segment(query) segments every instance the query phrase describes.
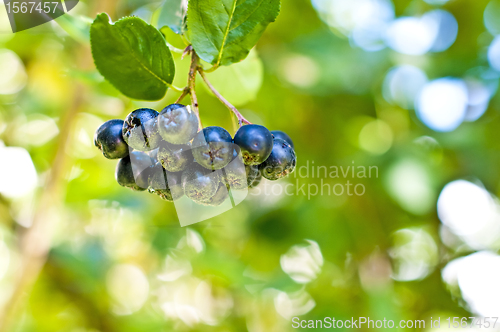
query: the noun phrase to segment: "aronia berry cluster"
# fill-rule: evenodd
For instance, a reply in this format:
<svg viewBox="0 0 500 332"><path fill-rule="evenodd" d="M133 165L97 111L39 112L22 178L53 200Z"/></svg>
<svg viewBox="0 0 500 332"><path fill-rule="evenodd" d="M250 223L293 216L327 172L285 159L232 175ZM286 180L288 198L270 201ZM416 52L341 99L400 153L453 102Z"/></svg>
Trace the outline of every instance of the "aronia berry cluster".
<svg viewBox="0 0 500 332"><path fill-rule="evenodd" d="M241 190L257 186L263 177L269 180L278 180L294 171L296 164L296 157L293 143L289 136L281 131L270 131L263 126L252 124L241 126L233 138L228 131L221 127L211 126L199 130L199 119L190 107L179 104L171 104L159 113L153 109L145 108L138 109L129 114L124 121L116 119L105 122L95 133L94 143L107 159L119 159L115 174L117 182L122 186L138 191L147 190L168 201L174 201L185 195L196 203L213 206L221 205L228 197L228 189Z"/></svg>

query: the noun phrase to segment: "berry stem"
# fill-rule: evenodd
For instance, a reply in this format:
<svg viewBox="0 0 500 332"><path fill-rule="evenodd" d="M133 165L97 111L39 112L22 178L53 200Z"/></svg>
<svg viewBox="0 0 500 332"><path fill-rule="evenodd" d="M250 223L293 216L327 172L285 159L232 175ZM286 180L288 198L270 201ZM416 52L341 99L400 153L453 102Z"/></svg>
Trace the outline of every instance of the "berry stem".
<svg viewBox="0 0 500 332"><path fill-rule="evenodd" d="M196 53L189 45L184 52L191 53L191 63L188 76L188 85L189 93L191 96L191 102L192 108L198 118L199 126L200 131L202 127L200 118L199 113L198 101L195 88L196 78L196 74L199 63L199 58Z"/></svg>
<svg viewBox="0 0 500 332"><path fill-rule="evenodd" d="M179 97L175 102L176 104L181 102L184 98L186 96L189 94L190 94L190 89L189 87L185 87L183 90L182 94Z"/></svg>
<svg viewBox="0 0 500 332"><path fill-rule="evenodd" d="M168 84L167 82L167 86L171 89L177 92L182 92L184 89L177 87L171 84Z"/></svg>
<svg viewBox="0 0 500 332"><path fill-rule="evenodd" d="M169 48L171 52L182 54L184 51L185 50L176 47L167 42L167 44L166 42L168 48Z"/></svg>
<svg viewBox="0 0 500 332"><path fill-rule="evenodd" d="M228 108L235 114L238 120L239 126L241 127L243 123L247 124L251 124L251 122L246 119L237 109L235 106L234 106L221 95L209 81L206 76L204 70L200 67L198 67L198 71L200 74L203 80L207 86L218 99Z"/></svg>

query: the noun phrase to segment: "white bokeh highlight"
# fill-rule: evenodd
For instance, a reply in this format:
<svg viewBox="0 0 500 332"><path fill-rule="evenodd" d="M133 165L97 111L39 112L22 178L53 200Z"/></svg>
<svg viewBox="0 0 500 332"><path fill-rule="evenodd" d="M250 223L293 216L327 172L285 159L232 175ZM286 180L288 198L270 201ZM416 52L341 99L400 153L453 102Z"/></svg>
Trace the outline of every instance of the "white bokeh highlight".
<svg viewBox="0 0 500 332"><path fill-rule="evenodd" d="M392 68L386 75L383 86L383 94L385 99L389 102L405 109L413 109L416 98L422 89L428 81L427 76L424 71L417 67L410 65L401 65Z"/></svg>
<svg viewBox="0 0 500 332"><path fill-rule="evenodd" d="M467 86L463 80L454 78L441 78L428 83L424 86L416 102L416 111L418 116L423 123L430 128L436 131L443 132L447 132L452 131L458 127L464 120L468 106L468 91Z"/></svg>
<svg viewBox="0 0 500 332"><path fill-rule="evenodd" d="M451 286L459 287L463 298L467 303L472 312L483 317L498 317L500 310L500 284L498 281L500 274L500 256L488 251L481 251L468 256L456 259L448 263L442 271L442 277L445 282Z"/></svg>
<svg viewBox="0 0 500 332"><path fill-rule="evenodd" d="M36 187L38 182L38 178L36 170L30 155L24 148L16 147L5 147L0 145L0 193L7 197L13 198L22 197L32 192Z"/></svg>
<svg viewBox="0 0 500 332"><path fill-rule="evenodd" d="M487 191L483 187L465 180L457 180L447 184L440 193L437 204L437 210L438 216L442 223L470 247L476 249L496 248L500 233L500 207L496 199Z"/></svg>

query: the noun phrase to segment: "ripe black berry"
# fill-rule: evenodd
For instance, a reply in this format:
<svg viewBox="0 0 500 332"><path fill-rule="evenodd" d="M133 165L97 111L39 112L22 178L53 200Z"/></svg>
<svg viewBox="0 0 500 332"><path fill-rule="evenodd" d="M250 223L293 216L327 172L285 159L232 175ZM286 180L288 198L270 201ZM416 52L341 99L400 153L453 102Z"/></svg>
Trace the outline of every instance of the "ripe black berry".
<svg viewBox="0 0 500 332"><path fill-rule="evenodd" d="M214 196L207 200L199 203L203 205L212 206L218 206L225 202L229 195L228 194L228 189L225 184L221 182Z"/></svg>
<svg viewBox="0 0 500 332"><path fill-rule="evenodd" d="M193 148L192 152L193 156L198 163L207 169L216 170L223 168L231 161L233 153L233 147L231 135L223 128L216 126L211 126L205 128L196 135L193 141Z"/></svg>
<svg viewBox="0 0 500 332"><path fill-rule="evenodd" d="M259 168L262 173L263 177L269 180L277 180L288 175L289 174L294 171L296 164L296 156L294 151L292 147L285 141L281 139L275 139L273 145L272 152L265 162L260 165Z"/></svg>
<svg viewBox="0 0 500 332"><path fill-rule="evenodd" d="M94 145L99 148L99 149L106 158L111 159L120 159L126 157L129 153L129 148L127 144L124 140L122 136L122 130L124 121L116 119L114 120L110 120L106 122L98 128L94 136Z"/></svg>
<svg viewBox="0 0 500 332"><path fill-rule="evenodd" d="M180 104L171 104L161 111L158 122L159 126L159 132L165 141L174 144L184 144L191 140L197 133L199 124L197 116L190 108Z"/></svg>
<svg viewBox="0 0 500 332"><path fill-rule="evenodd" d="M117 165L115 173L115 177L119 185L125 187L129 188L136 191L144 191L147 187L142 185L141 186L136 183L131 160L129 155L127 157L120 159Z"/></svg>
<svg viewBox="0 0 500 332"><path fill-rule="evenodd" d="M149 184L149 177L154 171L154 167L155 163L154 159L150 157L148 153L140 151L131 151L129 155L131 164L132 172L135 178L135 182L139 187L144 189L148 188Z"/></svg>
<svg viewBox="0 0 500 332"><path fill-rule="evenodd" d="M158 160L167 171L172 172L178 172L182 171L192 162L193 158L191 151L191 146L189 143L185 145L177 145L169 144L164 142L160 146L157 156Z"/></svg>
<svg viewBox="0 0 500 332"><path fill-rule="evenodd" d="M209 199L215 195L219 186L220 178L220 172L212 172L195 163L193 163L182 173L181 180L185 195L196 202L202 202Z"/></svg>
<svg viewBox="0 0 500 332"><path fill-rule="evenodd" d="M184 195L184 191L181 184L181 173L172 173L168 172L162 167L160 163L157 163L154 168L154 172L149 176L149 191L155 193L163 199L169 201L173 201L178 199Z"/></svg>
<svg viewBox="0 0 500 332"><path fill-rule="evenodd" d="M276 130L270 132L272 133L272 134L275 139L282 139L291 145L291 146L294 150L294 145L292 140L289 135L282 131Z"/></svg>
<svg viewBox="0 0 500 332"><path fill-rule="evenodd" d="M260 125L250 124L251 125L246 125L240 128L235 135L234 139L234 143L240 147L244 162L247 165L259 165L267 159L271 153L273 146L273 138L271 132L266 128Z"/></svg>
<svg viewBox="0 0 500 332"><path fill-rule="evenodd" d="M263 173L259 170L257 175L249 186L248 188L253 188L257 187L260 183L263 177L262 174Z"/></svg>
<svg viewBox="0 0 500 332"><path fill-rule="evenodd" d="M156 149L159 145L161 138L158 132L157 127L158 127L157 122L158 112L152 109L142 108L143 109L138 109L130 113L126 118L123 126L122 133L124 139L130 147L136 150L143 151L150 151Z"/></svg>
<svg viewBox="0 0 500 332"><path fill-rule="evenodd" d="M255 180L258 179L259 176L262 177L259 171L259 170L258 166L252 165L245 165L246 176L247 180L247 184L250 188L251 187Z"/></svg>

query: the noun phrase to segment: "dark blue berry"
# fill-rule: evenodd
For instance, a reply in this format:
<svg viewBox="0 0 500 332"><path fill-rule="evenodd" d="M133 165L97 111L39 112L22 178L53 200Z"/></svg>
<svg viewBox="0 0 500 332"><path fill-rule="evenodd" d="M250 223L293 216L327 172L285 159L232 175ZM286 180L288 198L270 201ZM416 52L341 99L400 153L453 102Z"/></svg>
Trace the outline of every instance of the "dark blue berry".
<svg viewBox="0 0 500 332"><path fill-rule="evenodd" d="M187 169L183 171L181 179L182 186L183 186L185 195L196 202L201 202L206 201L215 195L219 186L220 178L220 171L216 172L211 171L193 162Z"/></svg>
<svg viewBox="0 0 500 332"><path fill-rule="evenodd" d="M275 139L282 139L291 145L291 146L294 150L294 145L292 140L289 135L282 131L276 130L270 132L272 133L272 134Z"/></svg>
<svg viewBox="0 0 500 332"><path fill-rule="evenodd" d="M225 202L226 200L229 196L228 187L227 189L226 185L221 182L214 196L205 201L199 202L200 204L208 206L218 206Z"/></svg>
<svg viewBox="0 0 500 332"><path fill-rule="evenodd" d="M232 136L223 128L216 126L211 126L205 128L196 135L193 141L193 148L192 153L195 160L202 166L211 170L217 170L223 168L231 161L233 154Z"/></svg>
<svg viewBox="0 0 500 332"><path fill-rule="evenodd" d="M248 184L247 183L247 174L246 167L243 163L242 158L235 152L236 156L227 166L222 169L223 173L225 182L229 185L230 188L234 190L241 190L247 188ZM235 151L238 151L240 149L236 148Z"/></svg>
<svg viewBox="0 0 500 332"><path fill-rule="evenodd" d="M180 145L176 145L170 144L164 142L160 146L157 156L158 160L167 171L172 172L178 172L182 171L192 162L193 158L191 150L192 149L191 144Z"/></svg>
<svg viewBox="0 0 500 332"><path fill-rule="evenodd" d="M294 151L292 147L285 141L281 139L275 139L273 145L272 152L265 162L260 165L259 168L262 173L263 177L269 180L277 180L281 178L286 176L294 171L296 164L296 156Z"/></svg>
<svg viewBox="0 0 500 332"><path fill-rule="evenodd" d="M163 139L168 142L174 144L184 144L190 141L197 133L199 124L197 116L191 109L192 108L179 104L171 104L161 111L158 122L159 128L159 132Z"/></svg>
<svg viewBox="0 0 500 332"><path fill-rule="evenodd" d="M126 157L129 153L129 148L127 144L124 140L122 136L122 130L124 121L116 119L114 120L110 120L106 122L98 128L94 136L94 145L99 148L99 149L106 158L111 159L120 159Z"/></svg>
<svg viewBox="0 0 500 332"><path fill-rule="evenodd" d="M248 165L258 165L264 162L270 156L273 146L273 138L271 132L263 126L252 124L241 127L234 136L234 143L238 145L241 149L242 156L245 164Z"/></svg>
<svg viewBox="0 0 500 332"><path fill-rule="evenodd" d="M248 187L252 187L253 183L260 177L261 178L262 176L259 171L259 170L258 166L252 165L245 165L245 167L247 182ZM260 179L259 182L260 184Z"/></svg>
<svg viewBox="0 0 500 332"><path fill-rule="evenodd" d="M162 167L160 163L157 163L154 167L154 172L149 175L149 191L156 194L161 198L168 201L172 201L176 200L180 198L184 195L184 191L181 184L181 173L172 173L168 172Z"/></svg>
<svg viewBox="0 0 500 332"><path fill-rule="evenodd" d="M115 173L115 178L119 185L129 188L136 191L143 191L148 187L143 184L140 185L136 183L136 177L133 171L132 163L129 155L127 157L120 159L117 165ZM139 176L141 173L136 174Z"/></svg>
<svg viewBox="0 0 500 332"><path fill-rule="evenodd" d="M130 113L126 118L123 126L122 133L124 139L130 147L136 150L143 151L150 151L158 148L161 141L161 138L158 132L158 126L157 122L158 112L152 109L144 108L142 109L138 109Z"/></svg>

